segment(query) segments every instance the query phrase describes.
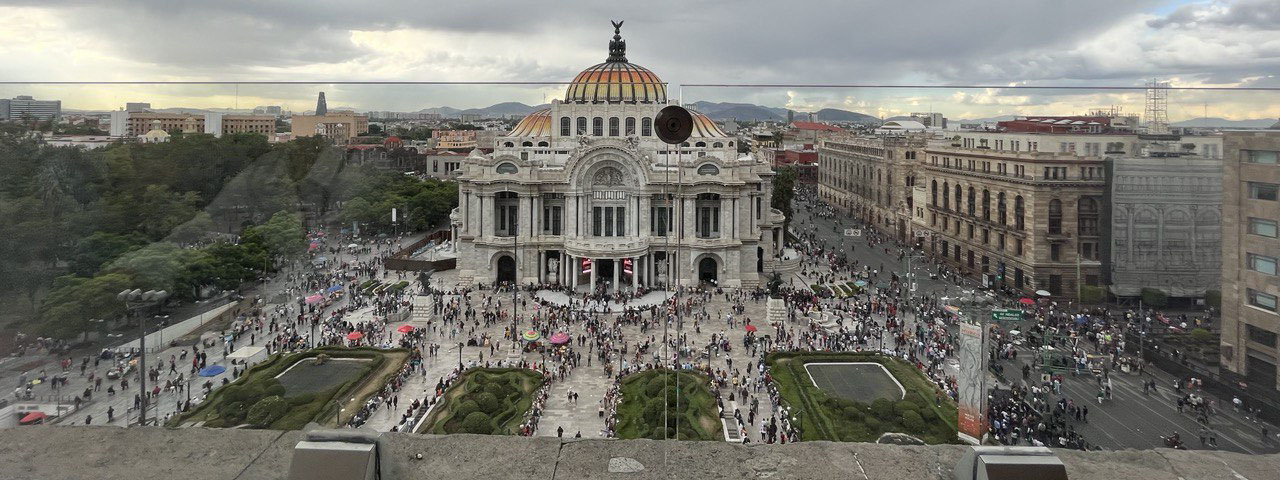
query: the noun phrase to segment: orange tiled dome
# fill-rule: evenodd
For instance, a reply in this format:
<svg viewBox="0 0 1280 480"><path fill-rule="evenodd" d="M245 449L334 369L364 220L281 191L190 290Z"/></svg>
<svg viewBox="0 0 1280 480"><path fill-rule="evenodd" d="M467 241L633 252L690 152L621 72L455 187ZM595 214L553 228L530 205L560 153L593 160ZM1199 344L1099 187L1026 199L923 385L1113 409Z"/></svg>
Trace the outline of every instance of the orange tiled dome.
<svg viewBox="0 0 1280 480"><path fill-rule="evenodd" d="M508 134L508 136L517 137L539 137L551 135L551 120L549 107L532 112L522 119Z"/></svg>
<svg viewBox="0 0 1280 480"><path fill-rule="evenodd" d="M622 22L615 22L615 34L610 44L610 54L606 62L589 67L577 75L566 90L565 103L667 103L666 87L656 74L645 68L627 61L625 54L625 42L621 38L619 31Z"/></svg>

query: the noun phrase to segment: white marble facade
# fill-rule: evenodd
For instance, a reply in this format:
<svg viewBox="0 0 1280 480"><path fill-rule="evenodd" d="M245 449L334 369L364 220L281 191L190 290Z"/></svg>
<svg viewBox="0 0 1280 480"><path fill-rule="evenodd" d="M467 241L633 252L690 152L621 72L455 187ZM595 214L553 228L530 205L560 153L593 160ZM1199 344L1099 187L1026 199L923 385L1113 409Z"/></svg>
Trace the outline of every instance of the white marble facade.
<svg viewBox="0 0 1280 480"><path fill-rule="evenodd" d="M653 135L652 119L667 103L664 84L650 71L625 61L625 44L615 30L608 61L586 69L568 88L565 99L527 116L509 134L497 138L493 154L474 151L463 163L459 180L459 207L451 215L461 285L499 281L569 285L582 292L591 288L614 291L646 286L711 284L729 287L750 287L762 284L781 250L782 213L770 207L772 171L770 166L738 151L737 140L721 131L709 118L695 112L694 135L681 145L669 146Z"/></svg>

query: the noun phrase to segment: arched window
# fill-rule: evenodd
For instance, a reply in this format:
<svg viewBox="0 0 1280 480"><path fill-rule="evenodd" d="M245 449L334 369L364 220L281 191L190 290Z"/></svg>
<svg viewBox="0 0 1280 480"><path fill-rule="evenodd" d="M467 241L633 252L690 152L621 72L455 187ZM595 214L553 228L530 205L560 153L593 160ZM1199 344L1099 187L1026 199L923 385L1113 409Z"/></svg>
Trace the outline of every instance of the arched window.
<svg viewBox="0 0 1280 480"><path fill-rule="evenodd" d="M592 121L592 135L599 137L604 135L604 123L602 117L594 117Z"/></svg>
<svg viewBox="0 0 1280 480"><path fill-rule="evenodd" d="M537 143L538 148L539 147L548 147L549 145L549 143L545 141L541 141Z"/></svg>
<svg viewBox="0 0 1280 480"><path fill-rule="evenodd" d="M626 136L631 136L636 134L635 127L635 117L627 117L625 120L625 129L624 131Z"/></svg>
<svg viewBox="0 0 1280 480"><path fill-rule="evenodd" d="M1007 225L1007 211L1005 193L1001 192L997 194L997 207L998 221L1000 225Z"/></svg>
<svg viewBox="0 0 1280 480"><path fill-rule="evenodd" d="M954 186L955 209L956 213L962 212L962 204L963 190L962 185L958 184Z"/></svg>
<svg viewBox="0 0 1280 480"><path fill-rule="evenodd" d="M645 117L641 119L641 136L647 137L652 135L652 121L650 117Z"/></svg>
<svg viewBox="0 0 1280 480"><path fill-rule="evenodd" d="M724 147L724 144L721 142L716 142L712 144L713 149L714 148L720 148Z"/></svg>
<svg viewBox="0 0 1280 480"><path fill-rule="evenodd" d="M500 174L514 174L518 172L518 167L514 164L509 162L505 162L500 164L496 168L496 172Z"/></svg>
<svg viewBox="0 0 1280 480"><path fill-rule="evenodd" d="M716 165L708 163L709 164L704 164L698 167L697 172L700 175L718 175L720 172L719 168Z"/></svg>
<svg viewBox="0 0 1280 480"><path fill-rule="evenodd" d="M984 221L990 221L991 209L991 198L989 190L984 188L982 192L982 213Z"/></svg>
<svg viewBox="0 0 1280 480"><path fill-rule="evenodd" d="M609 120L609 136L619 136L619 127L620 122L618 117L611 117Z"/></svg>
<svg viewBox="0 0 1280 480"><path fill-rule="evenodd" d="M526 141L522 142L521 146L526 147L532 147L533 145L534 144L530 141Z"/></svg>
<svg viewBox="0 0 1280 480"><path fill-rule="evenodd" d="M731 147L735 146L734 145L734 144L731 140L729 143L728 141L728 146Z"/></svg>
<svg viewBox="0 0 1280 480"><path fill-rule="evenodd" d="M1048 233L1053 234L1060 234L1062 229L1062 218L1063 214L1062 209L1062 202L1057 199L1052 199L1048 205Z"/></svg>
<svg viewBox="0 0 1280 480"><path fill-rule="evenodd" d="M976 192L974 187L970 186L968 191L967 204L967 212L970 217L975 216L976 196Z"/></svg>
<svg viewBox="0 0 1280 480"><path fill-rule="evenodd" d="M1015 228L1019 230L1024 230L1025 224L1025 211L1024 200L1021 195L1016 195L1014 202L1014 212Z"/></svg>
<svg viewBox="0 0 1280 480"><path fill-rule="evenodd" d="M948 182L944 182L942 190L943 190L943 204L942 208L945 210L950 210L950 190Z"/></svg>
<svg viewBox="0 0 1280 480"><path fill-rule="evenodd" d="M938 184L936 180L932 180L931 185L931 202L934 207L938 207Z"/></svg>
<svg viewBox="0 0 1280 480"><path fill-rule="evenodd" d="M706 142L700 141L698 142L696 142L694 146L697 147L706 147Z"/></svg>
<svg viewBox="0 0 1280 480"><path fill-rule="evenodd" d="M576 121L577 127L576 135L586 135L588 132L587 120L586 117L577 117Z"/></svg>
<svg viewBox="0 0 1280 480"><path fill-rule="evenodd" d="M568 117L562 117L560 124L560 136L571 136L571 119Z"/></svg>
<svg viewBox="0 0 1280 480"><path fill-rule="evenodd" d="M509 141L508 142L504 142L504 147L514 147L514 143Z"/></svg>

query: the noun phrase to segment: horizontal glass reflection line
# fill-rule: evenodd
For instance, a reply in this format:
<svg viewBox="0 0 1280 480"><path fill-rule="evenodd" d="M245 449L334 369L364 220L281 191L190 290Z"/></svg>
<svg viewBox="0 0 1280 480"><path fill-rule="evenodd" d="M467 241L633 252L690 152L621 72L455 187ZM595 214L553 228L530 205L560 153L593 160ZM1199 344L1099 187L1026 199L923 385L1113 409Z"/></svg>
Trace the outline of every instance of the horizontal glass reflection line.
<svg viewBox="0 0 1280 480"><path fill-rule="evenodd" d="M547 81L543 82L529 81L0 81L0 85L441 85L571 85L573 81ZM920 89L999 89L1022 90L1122 90L1142 91L1147 90L1147 86L1126 86L1104 85L1100 86L1030 85L933 85L911 84L725 84L691 83L687 84L673 84L679 87L726 88L849 88ZM1243 87L1169 86L1167 90L1240 91L1280 91L1280 87ZM673 85L669 82L659 82L664 85Z"/></svg>
<svg viewBox="0 0 1280 480"><path fill-rule="evenodd" d="M1042 86L1021 85L1015 86L989 85L924 85L902 84L711 84L691 83L689 84L678 84L682 87L748 88L886 88L909 89L1025 89L1029 90L1040 89L1075 90L1148 90L1147 86L1065 86L1061 85L1057 86L1050 85ZM1171 86L1165 88L1171 90L1222 90L1245 91L1280 91L1280 87L1189 87Z"/></svg>

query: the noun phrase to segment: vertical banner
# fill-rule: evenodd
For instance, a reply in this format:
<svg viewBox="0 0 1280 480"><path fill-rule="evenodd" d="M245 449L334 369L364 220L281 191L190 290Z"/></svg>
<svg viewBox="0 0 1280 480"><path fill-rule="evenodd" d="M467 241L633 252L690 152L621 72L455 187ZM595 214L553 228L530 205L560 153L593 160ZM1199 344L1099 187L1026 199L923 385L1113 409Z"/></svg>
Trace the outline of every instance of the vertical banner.
<svg viewBox="0 0 1280 480"><path fill-rule="evenodd" d="M959 435L961 439L973 444L980 444L987 431L987 389L985 383L987 364L984 329L981 325L962 320L959 326L960 340L958 389Z"/></svg>
<svg viewBox="0 0 1280 480"><path fill-rule="evenodd" d="M396 208L392 208L391 211L391 219L392 223L397 223L397 213L398 213Z"/></svg>

